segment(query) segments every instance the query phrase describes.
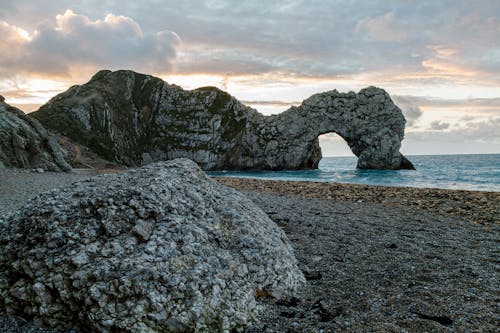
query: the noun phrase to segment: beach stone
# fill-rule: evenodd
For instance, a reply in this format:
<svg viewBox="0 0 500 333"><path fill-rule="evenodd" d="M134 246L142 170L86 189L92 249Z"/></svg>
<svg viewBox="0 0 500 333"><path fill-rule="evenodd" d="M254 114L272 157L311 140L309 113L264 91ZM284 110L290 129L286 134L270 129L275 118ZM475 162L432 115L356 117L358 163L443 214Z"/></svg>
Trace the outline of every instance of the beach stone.
<svg viewBox="0 0 500 333"><path fill-rule="evenodd" d="M107 332L226 332L252 321L262 308L260 297L288 297L305 282L284 232L260 209L242 194L210 180L195 163L187 159L154 163L125 173L102 175L73 184L69 187L45 192L32 199L23 208L0 219L0 312L32 319L39 324L56 329Z"/></svg>
<svg viewBox="0 0 500 333"><path fill-rule="evenodd" d="M125 70L111 71L99 71L87 84L74 86L50 100L32 115L48 128L88 147L105 159L129 166L143 165L156 161L183 157L195 160L204 170L274 170L287 169L292 170L317 168L322 156L318 136L327 133L336 133L344 139L358 159L358 168L388 169L413 169L413 165L399 151L404 135L405 120L403 114L383 89L372 87L365 88L358 93L340 93L335 90L313 95L297 107L292 107L279 115L265 116L245 105L227 93L214 87L204 87L188 91L152 76Z"/></svg>
<svg viewBox="0 0 500 333"><path fill-rule="evenodd" d="M4 98L0 95L0 168L5 167L10 167L32 169L44 171L70 171L71 167L64 160L62 151L57 142L37 120L25 114L20 110L6 103Z"/></svg>

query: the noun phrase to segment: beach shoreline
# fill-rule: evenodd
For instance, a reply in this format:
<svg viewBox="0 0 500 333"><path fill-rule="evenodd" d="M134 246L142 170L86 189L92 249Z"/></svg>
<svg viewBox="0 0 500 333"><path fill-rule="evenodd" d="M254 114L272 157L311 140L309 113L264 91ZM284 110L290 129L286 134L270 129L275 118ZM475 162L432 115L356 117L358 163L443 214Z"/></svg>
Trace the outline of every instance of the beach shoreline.
<svg viewBox="0 0 500 333"><path fill-rule="evenodd" d="M367 185L343 183L274 180L247 178L225 177L211 177L222 184L241 190L252 190L271 194L296 196L302 198L311 198L326 199L340 201L366 203L375 203L402 206L409 206L429 210L440 214L449 215L482 224L500 224L500 192L484 191L458 190L430 188L397 187L374 185Z"/></svg>
<svg viewBox="0 0 500 333"><path fill-rule="evenodd" d="M389 186L347 183L286 180L277 180L215 176L210 176L210 178L224 185L241 190L253 190L265 193L295 196L302 198L310 198L329 199L338 201L376 203L411 206L430 209L443 214L450 214L457 217L462 217L473 222L483 224L500 223L500 191L485 191ZM0 169L0 213L4 213L8 210L18 208L32 196L50 189L69 185L73 182L87 179L101 174L121 172L126 169L76 169L71 172L64 173L56 172L46 172L40 173L32 170L16 169Z"/></svg>
<svg viewBox="0 0 500 333"><path fill-rule="evenodd" d="M443 332L466 331L493 332L498 325L496 276L497 276L500 192L465 191L374 186L349 184L282 181L212 177L216 181L239 190L245 194L285 231L308 282L298 294L279 300L263 299L266 309L257 320L242 331L247 333L268 332L321 332L355 331L420 332L424 331ZM20 208L29 197L55 187L68 186L75 181L86 179L100 172L77 170L71 173L40 173L15 170L0 170L0 214ZM0 330L7 332L33 332L33 324L13 317L0 316Z"/></svg>

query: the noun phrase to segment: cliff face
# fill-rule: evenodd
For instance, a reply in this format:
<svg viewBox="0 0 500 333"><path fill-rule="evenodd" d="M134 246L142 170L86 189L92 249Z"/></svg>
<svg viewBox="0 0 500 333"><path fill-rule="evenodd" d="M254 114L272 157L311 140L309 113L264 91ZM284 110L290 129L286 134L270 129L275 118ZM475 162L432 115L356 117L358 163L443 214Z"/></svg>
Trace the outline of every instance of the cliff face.
<svg viewBox="0 0 500 333"><path fill-rule="evenodd" d="M0 166L23 168L38 168L49 171L70 171L71 167L64 161L63 155L60 147L55 139L51 137L38 121L25 114L20 110L4 102L4 98L0 95Z"/></svg>
<svg viewBox="0 0 500 333"><path fill-rule="evenodd" d="M336 132L345 139L355 155L359 157L358 168L397 169L414 167L399 153L400 143L403 138L405 121L400 110L393 103L387 93L380 89L372 87L364 89L357 94L353 93L342 94L335 91L314 95L308 99L299 107L293 107L281 114L267 117L244 105L225 92L213 87L208 87L187 91L151 76L123 70L113 72L100 70L87 84L72 87L67 91L55 97L33 114L42 124L92 149L104 158L131 166L141 165L154 161L184 157L194 160L205 170L235 169L299 169L316 168L321 157L317 136L329 132Z"/></svg>

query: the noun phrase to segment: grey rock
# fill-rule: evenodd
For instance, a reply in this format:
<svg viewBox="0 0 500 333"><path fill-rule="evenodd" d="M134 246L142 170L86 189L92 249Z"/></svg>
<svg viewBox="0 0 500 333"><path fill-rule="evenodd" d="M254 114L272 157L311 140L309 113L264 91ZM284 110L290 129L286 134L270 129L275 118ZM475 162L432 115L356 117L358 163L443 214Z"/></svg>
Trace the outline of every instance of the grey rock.
<svg viewBox="0 0 500 333"><path fill-rule="evenodd" d="M0 164L6 167L11 167L33 169L44 171L69 171L72 169L65 161L60 147L37 120L25 114L20 110L4 102L4 98L0 97Z"/></svg>
<svg viewBox="0 0 500 333"><path fill-rule="evenodd" d="M145 221L141 219L137 220L135 225L132 229L132 231L136 237L137 237L142 241L147 241L149 238L153 230L153 223L149 221Z"/></svg>
<svg viewBox="0 0 500 333"><path fill-rule="evenodd" d="M103 158L130 166L142 165L155 161L184 157L194 160L205 170L240 169L304 169L317 168L321 157L318 136L332 131L344 138L358 159L358 168L393 169L412 169L413 165L398 151L404 136L405 120L402 113L384 90L372 86L358 92L340 93L335 90L311 96L298 107L292 107L279 115L265 116L243 104L225 92L213 87L205 87L188 91L152 76L122 70L98 72L87 84L75 86L55 97L32 115L38 119L46 126L92 149Z"/></svg>
<svg viewBox="0 0 500 333"><path fill-rule="evenodd" d="M0 312L30 318L40 325L56 329L104 332L226 332L252 321L263 307L260 297L277 297L294 293L305 281L284 232L251 201L235 190L223 186L211 180L189 159L177 159L172 161L155 163L125 173L101 176L75 183L70 187L42 193L27 203L23 208L0 219Z"/></svg>

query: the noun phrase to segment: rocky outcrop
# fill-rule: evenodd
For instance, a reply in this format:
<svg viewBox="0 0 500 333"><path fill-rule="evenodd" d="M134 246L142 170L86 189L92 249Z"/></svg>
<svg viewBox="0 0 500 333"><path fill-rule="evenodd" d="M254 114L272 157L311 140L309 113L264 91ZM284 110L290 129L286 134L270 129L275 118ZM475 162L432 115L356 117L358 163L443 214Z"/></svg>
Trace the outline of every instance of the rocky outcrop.
<svg viewBox="0 0 500 333"><path fill-rule="evenodd" d="M0 222L0 311L31 318L40 324L54 328L98 332L224 332L243 325L254 317L261 308L259 297L279 297L295 290L304 280L285 234L266 214L240 193L210 180L195 163L186 159L155 163L126 173L99 176L90 180L75 183L69 188L53 190L37 196L21 209Z"/></svg>
<svg viewBox="0 0 500 333"><path fill-rule="evenodd" d="M363 89L357 94L332 91L315 95L305 100L301 106L292 108L278 115L266 117L217 88L209 87L188 91L154 77L129 71L100 71L86 84L73 87L51 100L33 115L45 125L92 149L106 159L133 166L178 157L186 157L194 160L207 170L236 169L303 169L316 168L321 158L318 136L332 131L344 138L358 158L358 168L390 169L413 168L411 164L399 151L404 134L405 118L384 90L373 87Z"/></svg>
<svg viewBox="0 0 500 333"><path fill-rule="evenodd" d="M72 169L65 161L60 147L54 138L50 136L40 123L36 120L25 114L20 110L5 103L4 98L0 95L0 167L34 168L52 171L69 171Z"/></svg>

